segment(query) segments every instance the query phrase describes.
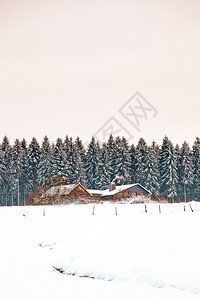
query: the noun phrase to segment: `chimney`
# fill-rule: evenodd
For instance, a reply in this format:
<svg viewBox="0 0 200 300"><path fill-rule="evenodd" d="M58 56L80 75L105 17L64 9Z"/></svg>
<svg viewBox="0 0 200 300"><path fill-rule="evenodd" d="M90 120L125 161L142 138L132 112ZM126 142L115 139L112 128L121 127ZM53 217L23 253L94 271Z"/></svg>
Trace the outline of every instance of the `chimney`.
<svg viewBox="0 0 200 300"><path fill-rule="evenodd" d="M109 192L110 192L116 189L116 184L113 182L111 182L109 186Z"/></svg>

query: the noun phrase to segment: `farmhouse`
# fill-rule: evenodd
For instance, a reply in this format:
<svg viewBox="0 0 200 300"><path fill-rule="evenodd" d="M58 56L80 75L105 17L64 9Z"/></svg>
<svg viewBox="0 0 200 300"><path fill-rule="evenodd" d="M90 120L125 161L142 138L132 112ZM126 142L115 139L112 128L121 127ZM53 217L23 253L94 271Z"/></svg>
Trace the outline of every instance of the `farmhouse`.
<svg viewBox="0 0 200 300"><path fill-rule="evenodd" d="M54 186L49 189L40 197L34 199L34 205L55 204L80 203L84 203L83 204L91 202L111 200L112 201L119 201L124 199L133 198L140 196L148 197L152 194L148 190L138 183L126 185L121 185L117 186L113 181L109 186L109 188L105 190L96 190L86 189L81 183L64 185Z"/></svg>
<svg viewBox="0 0 200 300"><path fill-rule="evenodd" d="M89 188L88 192L95 198L96 197L101 198L101 200L119 200L133 197L137 197L138 195L143 196L150 196L151 194L151 192L149 191L141 185L142 184L136 183L127 185L123 185L115 186L117 185L113 182L112 182L109 187L109 189L103 190L90 190Z"/></svg>
<svg viewBox="0 0 200 300"><path fill-rule="evenodd" d="M73 184L56 186L52 187L48 190L47 189L46 195L47 199L51 199L53 203L57 203L55 202L61 203L78 201L82 203L85 203L89 201L87 200L92 200L92 196L82 184L78 183L79 184Z"/></svg>

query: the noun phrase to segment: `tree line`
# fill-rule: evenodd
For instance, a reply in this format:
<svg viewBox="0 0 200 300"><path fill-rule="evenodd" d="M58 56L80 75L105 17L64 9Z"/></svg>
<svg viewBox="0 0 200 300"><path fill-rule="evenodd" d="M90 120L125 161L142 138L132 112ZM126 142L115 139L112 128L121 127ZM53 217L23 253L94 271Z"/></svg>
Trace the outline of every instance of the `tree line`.
<svg viewBox="0 0 200 300"><path fill-rule="evenodd" d="M151 192L153 196L162 196L173 202L173 201L200 200L200 139L196 138L192 147L185 141L180 148L178 144L175 147L166 135L160 147L154 140L150 146L141 137L136 145L133 144L129 145L125 137L114 137L110 135L106 143L101 144L93 137L86 148L79 137L74 140L68 136L63 140L59 137L54 145L49 142L48 136L45 136L41 145L34 136L28 146L24 138L21 142L17 138L12 146L5 135L0 146L0 205L11 205L22 204L24 200L28 197L29 193L41 186L47 185L51 186L57 177L70 183L80 182L90 189L107 189L110 182L114 180L118 184L140 183Z"/></svg>

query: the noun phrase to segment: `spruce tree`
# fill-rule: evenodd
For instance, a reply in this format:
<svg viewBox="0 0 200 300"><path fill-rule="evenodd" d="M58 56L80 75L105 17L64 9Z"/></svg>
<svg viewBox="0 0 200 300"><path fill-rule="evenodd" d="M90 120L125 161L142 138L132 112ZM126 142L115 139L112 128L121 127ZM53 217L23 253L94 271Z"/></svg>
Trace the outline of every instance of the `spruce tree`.
<svg viewBox="0 0 200 300"><path fill-rule="evenodd" d="M192 195L195 200L200 200L200 138L197 137L194 143L192 151L193 170L193 176L194 176L193 180L192 191Z"/></svg>
<svg viewBox="0 0 200 300"><path fill-rule="evenodd" d="M45 135L41 148L41 154L39 163L38 168L38 184L39 186L43 185L50 184L51 180L51 171L52 155L51 148L48 137L46 136Z"/></svg>
<svg viewBox="0 0 200 300"><path fill-rule="evenodd" d="M4 155L3 151L0 148L0 191L1 189L0 198L0 205L4 205L5 204L4 199L5 201L4 194L4 182L5 170Z"/></svg>
<svg viewBox="0 0 200 300"><path fill-rule="evenodd" d="M184 201L186 202L186 200L190 198L190 195L188 195L187 197L188 192L190 194L190 187L192 186L193 180L193 169L191 151L189 145L185 140L181 148L180 154L180 158L181 166L180 164L181 169L180 172L182 188L183 193L184 197ZM188 188L189 190L186 189Z"/></svg>
<svg viewBox="0 0 200 300"><path fill-rule="evenodd" d="M104 143L101 148L100 151L98 168L97 175L97 182L96 187L101 190L104 190L108 188L111 181L111 168L109 162L108 151L106 143Z"/></svg>
<svg viewBox="0 0 200 300"><path fill-rule="evenodd" d="M64 180L68 179L68 172L67 167L66 156L65 152L64 145L61 138L58 138L54 147L53 146L52 154L52 158L51 173L54 178L58 177Z"/></svg>
<svg viewBox="0 0 200 300"><path fill-rule="evenodd" d="M73 142L71 137L68 142L67 150L66 155L67 168L68 176L69 181L75 183L73 182L77 183L81 181L82 174L80 173L83 171L82 168L81 157L77 149L75 144Z"/></svg>
<svg viewBox="0 0 200 300"><path fill-rule="evenodd" d="M21 196L20 193L21 177L22 169L22 155L21 144L19 140L17 138L14 143L14 146L12 147L11 154L10 171L11 190L12 196L12 204L18 204L19 206L20 196ZM14 196L14 200L13 198Z"/></svg>
<svg viewBox="0 0 200 300"><path fill-rule="evenodd" d="M122 139L118 137L117 137L115 141L116 145L116 165L115 169L116 183L119 184L128 184L130 180L130 172L131 160L129 150L129 146L127 141L126 138L123 137Z"/></svg>
<svg viewBox="0 0 200 300"><path fill-rule="evenodd" d="M177 175L177 164L176 157L173 145L166 135L163 140L163 143L161 147L159 159L159 165L160 173L161 177L160 192L163 196L168 197L173 203L177 194L177 184L178 180Z"/></svg>
<svg viewBox="0 0 200 300"><path fill-rule="evenodd" d="M92 137L92 139L88 146L88 148L86 156L86 169L87 183L87 187L91 189L93 189L97 188L98 184L98 174L99 156L99 150L96 142L94 137Z"/></svg>
<svg viewBox="0 0 200 300"><path fill-rule="evenodd" d="M147 173L147 177L145 183L145 187L151 192L153 196L158 196L159 194L159 173L158 158L154 142L153 142L151 147L148 147L147 155L147 159L146 163L147 169L146 168Z"/></svg>
<svg viewBox="0 0 200 300"><path fill-rule="evenodd" d="M38 177L38 171L40 159L41 152L40 150L40 146L35 137L33 137L31 142L29 145L27 152L27 163L29 182L29 186L33 189L35 189L37 187Z"/></svg>
<svg viewBox="0 0 200 300"><path fill-rule="evenodd" d="M130 159L129 177L129 183L132 184L137 182L136 169L136 150L134 145L133 143L130 147L129 151Z"/></svg>
<svg viewBox="0 0 200 300"><path fill-rule="evenodd" d="M77 137L74 143L75 146L79 156L79 175L80 179L79 179L82 184L85 184L86 182L86 174L85 170L86 158L86 152L82 142L79 137Z"/></svg>
<svg viewBox="0 0 200 300"><path fill-rule="evenodd" d="M108 155L108 162L110 166L111 170L111 181L114 180L114 179L116 175L116 162L117 156L116 151L117 153L116 148L116 142L112 135L113 134L111 134L108 139L107 145Z"/></svg>
<svg viewBox="0 0 200 300"><path fill-rule="evenodd" d="M181 173L181 154L179 145L177 144L175 147L174 151L175 151L176 162L177 170L177 198L179 202L181 201L182 197L182 190Z"/></svg>
<svg viewBox="0 0 200 300"><path fill-rule="evenodd" d="M144 139L142 138L140 138L136 147L136 156L135 154L136 162L136 172L138 183L139 183L145 187L148 170L147 167L147 160L148 150L147 145Z"/></svg>
<svg viewBox="0 0 200 300"><path fill-rule="evenodd" d="M23 197L24 201L30 191L28 176L27 156L27 143L25 139L22 139L21 144L21 169L20 186L20 192Z"/></svg>
<svg viewBox="0 0 200 300"><path fill-rule="evenodd" d="M11 203L11 179L10 172L11 156L11 152L12 148L7 137L8 136L4 136L3 141L0 148L0 162L1 166L0 170L1 174L0 178L1 180L1 203L4 203L2 204L7 205Z"/></svg>

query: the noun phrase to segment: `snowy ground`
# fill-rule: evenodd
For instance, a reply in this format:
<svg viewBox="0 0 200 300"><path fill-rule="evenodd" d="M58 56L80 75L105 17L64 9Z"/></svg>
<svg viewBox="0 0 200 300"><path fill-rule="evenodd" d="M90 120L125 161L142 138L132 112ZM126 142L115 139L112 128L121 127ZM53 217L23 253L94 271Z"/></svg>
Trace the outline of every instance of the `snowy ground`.
<svg viewBox="0 0 200 300"><path fill-rule="evenodd" d="M190 209L189 204L186 204L186 212L183 208L184 204L161 204L161 214L158 209L158 204L147 204L148 213L144 213L144 204L122 205L117 205L118 216L115 215L115 204L100 204L95 206L95 216L92 215L92 205L45 206L45 216L43 216L44 207L0 207L0 300L27 300L96 299L129 299L163 299L200 299L200 203L192 203L193 213ZM65 274L59 273L56 269L62 270Z"/></svg>

